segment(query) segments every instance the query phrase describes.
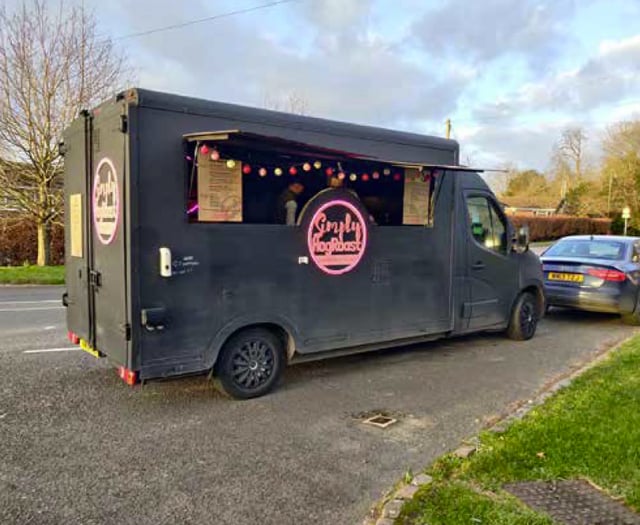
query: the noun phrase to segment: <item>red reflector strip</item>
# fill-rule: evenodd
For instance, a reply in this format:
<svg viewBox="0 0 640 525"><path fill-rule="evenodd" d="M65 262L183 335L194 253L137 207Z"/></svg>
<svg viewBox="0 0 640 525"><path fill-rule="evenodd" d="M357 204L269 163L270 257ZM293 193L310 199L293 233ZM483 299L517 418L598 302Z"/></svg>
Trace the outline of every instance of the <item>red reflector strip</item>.
<svg viewBox="0 0 640 525"><path fill-rule="evenodd" d="M71 331L68 331L67 336L69 340L72 344L79 344L80 340L80 337L76 334Z"/></svg>
<svg viewBox="0 0 640 525"><path fill-rule="evenodd" d="M121 379L128 385L132 386L136 384L137 380L137 372L128 369L122 366L118 367L118 374Z"/></svg>
<svg viewBox="0 0 640 525"><path fill-rule="evenodd" d="M607 281L622 282L626 279L626 274L617 270L612 270L596 268L591 268L586 271L591 276L596 277Z"/></svg>

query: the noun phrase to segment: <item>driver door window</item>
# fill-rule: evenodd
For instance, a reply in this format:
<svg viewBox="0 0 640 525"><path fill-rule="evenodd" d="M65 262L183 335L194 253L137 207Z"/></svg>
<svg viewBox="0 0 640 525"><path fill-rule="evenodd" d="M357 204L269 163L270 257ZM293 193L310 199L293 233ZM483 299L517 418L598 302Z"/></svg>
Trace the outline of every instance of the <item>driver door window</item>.
<svg viewBox="0 0 640 525"><path fill-rule="evenodd" d="M487 249L504 254L507 252L507 242L506 227L504 222L497 210L494 204L489 198L482 196L475 196L471 197L467 197L467 207L470 224L471 233L475 241Z"/></svg>

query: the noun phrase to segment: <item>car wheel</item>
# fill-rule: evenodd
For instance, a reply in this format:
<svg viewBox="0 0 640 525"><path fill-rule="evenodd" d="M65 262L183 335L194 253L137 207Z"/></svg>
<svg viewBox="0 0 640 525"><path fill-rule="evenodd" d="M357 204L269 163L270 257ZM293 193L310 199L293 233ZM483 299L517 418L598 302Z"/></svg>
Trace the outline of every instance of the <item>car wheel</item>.
<svg viewBox="0 0 640 525"><path fill-rule="evenodd" d="M531 339L534 335L536 330L539 317L536 299L532 293L525 292L518 297L512 311L510 321L506 332L508 337L515 340L526 340Z"/></svg>
<svg viewBox="0 0 640 525"><path fill-rule="evenodd" d="M281 378L285 363L284 349L282 343L276 335L267 329L259 328L254 328L245 330L234 336L224 345L215 370L224 392L237 399L247 399L261 396L271 391Z"/></svg>
<svg viewBox="0 0 640 525"><path fill-rule="evenodd" d="M628 314L622 314L621 318L625 324L636 326L640 326L640 296L636 302L636 306L633 312Z"/></svg>

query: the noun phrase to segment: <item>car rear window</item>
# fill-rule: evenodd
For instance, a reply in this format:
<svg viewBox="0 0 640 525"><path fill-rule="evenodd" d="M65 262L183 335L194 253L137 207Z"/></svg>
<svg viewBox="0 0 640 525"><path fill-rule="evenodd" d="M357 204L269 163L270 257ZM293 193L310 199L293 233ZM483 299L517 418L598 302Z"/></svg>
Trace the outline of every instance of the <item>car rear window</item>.
<svg viewBox="0 0 640 525"><path fill-rule="evenodd" d="M625 244L621 242L602 240L586 240L562 240L548 249L544 254L545 256L598 258L612 260L622 260L625 255Z"/></svg>

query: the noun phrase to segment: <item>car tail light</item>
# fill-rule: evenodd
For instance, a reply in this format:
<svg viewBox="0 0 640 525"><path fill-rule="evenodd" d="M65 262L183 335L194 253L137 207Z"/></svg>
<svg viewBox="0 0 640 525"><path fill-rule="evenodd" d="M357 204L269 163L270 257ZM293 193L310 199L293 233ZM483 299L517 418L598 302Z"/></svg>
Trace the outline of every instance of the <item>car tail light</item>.
<svg viewBox="0 0 640 525"><path fill-rule="evenodd" d="M118 367L118 374L121 379L128 385L133 386L137 381L137 373L122 366Z"/></svg>
<svg viewBox="0 0 640 525"><path fill-rule="evenodd" d="M616 270L612 270L596 268L590 268L587 272L589 276L593 276L606 281L621 282L626 279L626 273Z"/></svg>

